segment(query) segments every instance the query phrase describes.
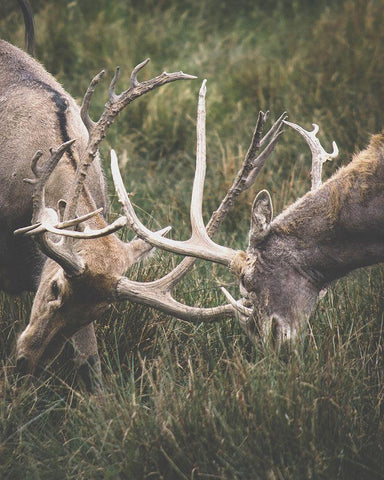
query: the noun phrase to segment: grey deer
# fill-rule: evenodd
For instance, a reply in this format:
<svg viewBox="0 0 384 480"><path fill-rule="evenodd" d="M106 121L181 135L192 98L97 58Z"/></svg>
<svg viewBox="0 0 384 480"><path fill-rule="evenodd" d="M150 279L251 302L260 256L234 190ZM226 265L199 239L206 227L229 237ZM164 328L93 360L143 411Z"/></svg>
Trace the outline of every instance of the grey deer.
<svg viewBox="0 0 384 480"><path fill-rule="evenodd" d="M79 366L92 362L97 370L99 361L93 323L115 298L114 284L127 270L153 247L139 239L124 244L114 232L126 224L123 216L110 225L105 221L106 195L103 174L98 153L98 146L117 114L134 99L156 88L173 81L194 78L181 72L165 73L141 83L137 80L137 74L148 62L144 62L133 69L130 88L118 95L114 92L119 73L118 69L110 87L109 99L104 112L97 123L92 122L88 114L89 102L95 87L103 72L92 81L81 108L53 77L36 61L26 53L1 39L0 49L0 288L5 292L16 293L27 290L36 292L28 325L17 342L17 366L22 373L33 373L39 363L43 364L57 356L67 339L73 336L76 355L75 361Z"/></svg>
<svg viewBox="0 0 384 480"><path fill-rule="evenodd" d="M119 175L116 155L113 154L112 165L116 186L129 223L139 237L157 247L182 255L190 256L226 265L240 279L240 292L243 298L238 302L223 289L230 303L238 312L240 324L252 339L265 338L278 345L285 340L294 339L308 319L321 292L333 281L358 268L384 262L384 131L372 137L368 148L356 155L348 165L340 169L322 185L321 172L323 162L338 155L337 145L333 143L333 153L327 154L316 136L319 127L314 124L314 129L311 133L284 119L284 123L295 129L305 138L312 152L312 190L298 200L273 220L273 211L271 198L266 189L257 194L252 206L248 246L246 251L238 251L214 243L211 239L210 223L205 229L202 217L203 186L205 171L205 128L204 124L205 106L205 84L200 91L201 115L191 209L192 236L189 240L180 241L164 238L146 228L137 217ZM259 169L252 161L238 175L238 188L247 188Z"/></svg>
<svg viewBox="0 0 384 480"><path fill-rule="evenodd" d="M132 282L125 276L126 270L152 249L150 244L137 238L128 243L122 242L114 232L126 224L126 217L120 217L109 226L105 220L106 196L104 181L98 153L98 146L119 112L135 99L157 87L175 81L195 78L182 72L162 74L148 81L138 82L137 75L149 60L138 65L132 72L130 87L119 95L114 92L119 75L118 68L109 89L109 99L99 120L95 123L90 118L88 112L93 92L104 72L97 75L92 81L86 93L81 108L51 75L36 61L24 52L4 41L0 42L0 287L4 292L16 293L27 290L36 292L28 325L19 338L17 344L17 370L23 374L34 373L36 369L50 363L60 352L68 339L72 337L75 353L75 364L87 374L87 365L99 374L100 366L93 324L112 302L128 300L146 304L177 317L195 321L211 320L235 314L230 304L214 308L190 307L177 302L170 292L194 264L189 258L162 279L147 283ZM282 116L259 143L267 146L257 158L259 169L272 151L281 132ZM216 230L240 190L234 187L213 218L212 233ZM256 138L259 142L266 116L260 112ZM250 151L255 156L261 145L255 145Z"/></svg>

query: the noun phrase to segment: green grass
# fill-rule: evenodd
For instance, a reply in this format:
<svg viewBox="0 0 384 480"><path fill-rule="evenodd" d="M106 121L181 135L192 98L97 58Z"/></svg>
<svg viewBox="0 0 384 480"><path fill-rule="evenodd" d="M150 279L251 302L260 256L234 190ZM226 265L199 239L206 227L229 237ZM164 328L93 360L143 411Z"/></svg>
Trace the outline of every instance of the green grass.
<svg viewBox="0 0 384 480"><path fill-rule="evenodd" d="M141 306L126 303L114 307L96 324L103 366L104 398L98 400L79 389L66 364L29 384L17 384L12 372L16 338L28 320L32 296L17 298L1 295L0 351L2 366L0 381L0 478L15 479L271 479L384 479L383 362L384 310L383 300L384 268L377 266L354 273L331 287L311 317L307 332L294 351L277 354L267 346L252 345L235 322L226 321L209 325L190 325ZM200 76L198 81L169 85L131 105L111 129L101 150L105 159L112 145L121 157L127 189L135 192L134 202L140 207L142 218L155 226L174 225L174 237L185 238L188 233L188 212L194 165L196 100L201 79L208 78L207 114L208 168L204 206L206 218L216 208L246 152L259 108L271 110L271 121L287 109L290 119L308 128L312 122L320 123L322 141L327 150L335 139L341 150L340 159L326 167L326 177L366 144L370 134L383 129L384 63L382 53L384 8L381 1L257 2L152 2L95 1L55 2L35 1L38 57L76 98L81 98L93 74L106 67L110 79L117 63L122 69L120 88L128 86L131 68L148 56L152 61L141 75L143 79L167 71L181 70ZM244 248L247 236L250 204L258 188L270 189L277 213L309 189L309 157L306 146L294 132L287 131L253 190L242 197L216 237L234 248ZM178 298L190 304L209 306L223 302L216 279L235 285L223 268L200 263L177 290ZM22 46L24 36L17 7L5 1L0 21L0 36ZM158 253L148 264L133 268L128 276L144 280L158 277L174 265L174 257ZM107 80L97 90L92 114L99 114L106 99ZM111 186L111 209L119 210Z"/></svg>

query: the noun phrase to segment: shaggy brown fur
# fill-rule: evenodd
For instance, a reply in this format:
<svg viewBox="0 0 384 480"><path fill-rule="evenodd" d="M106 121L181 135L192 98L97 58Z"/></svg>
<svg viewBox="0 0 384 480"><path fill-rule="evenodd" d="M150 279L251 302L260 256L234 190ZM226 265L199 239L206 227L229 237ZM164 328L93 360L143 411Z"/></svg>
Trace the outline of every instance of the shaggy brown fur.
<svg viewBox="0 0 384 480"><path fill-rule="evenodd" d="M336 173L317 190L309 192L277 217L272 225L272 230L277 233L294 234L303 235L303 231L309 230L315 233L324 230L324 224L319 225L319 217L327 220L327 231L333 229L339 220L341 211L345 205L352 202L367 203L371 198L384 191L384 130L382 133L372 136L369 146L364 150L355 155L348 165L339 169Z"/></svg>

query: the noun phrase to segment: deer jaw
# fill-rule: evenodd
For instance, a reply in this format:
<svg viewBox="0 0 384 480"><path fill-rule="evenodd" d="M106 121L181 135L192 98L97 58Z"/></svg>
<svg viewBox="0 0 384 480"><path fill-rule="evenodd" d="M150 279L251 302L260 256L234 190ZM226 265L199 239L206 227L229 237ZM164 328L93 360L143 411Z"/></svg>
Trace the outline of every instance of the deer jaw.
<svg viewBox="0 0 384 480"><path fill-rule="evenodd" d="M315 278L309 275L301 269L300 265L292 251L275 241L270 242L266 240L265 244L248 252L246 261L241 275L240 292L248 306L252 307L252 314L248 317L241 315L239 319L239 324L253 341L263 340L277 346L286 341L294 340L308 319L313 309L320 291L320 287Z"/></svg>
<svg viewBox="0 0 384 480"><path fill-rule="evenodd" d="M90 271L87 267L84 272L77 277L71 277L66 274L61 266L52 260L48 259L43 269L38 289L32 307L29 324L19 338L17 344L17 368L20 373L27 374L33 374L37 367L49 363L60 354L66 341L78 330L97 319L106 311L111 300L113 280L113 269L111 261L111 274L101 276L98 268ZM125 267L121 266L116 273L118 275Z"/></svg>
<svg viewBox="0 0 384 480"><path fill-rule="evenodd" d="M80 328L90 323L99 317L108 307L107 299L97 298L97 293L93 292L82 298L81 293L90 280L86 278L88 272L83 274L80 278L71 278L66 276L62 268L52 260L47 260L42 273L40 284L33 303L29 324L18 339L17 346L17 370L23 374L33 374L37 367L51 362L60 354L66 341ZM79 284L84 287L79 289Z"/></svg>
<svg viewBox="0 0 384 480"><path fill-rule="evenodd" d="M33 304L29 324L19 337L17 344L17 368L20 373L27 374L33 374L38 367L48 364L56 358L62 350L66 341L76 332L83 327L96 320L107 310L111 302L115 300L115 292L118 281L128 268L149 254L152 249L150 245L139 239L135 239L129 243L121 242L114 234L91 241L78 241L77 249L86 266L84 272L77 276L72 277L66 274L62 267L53 260L48 259L43 269L38 289Z"/></svg>

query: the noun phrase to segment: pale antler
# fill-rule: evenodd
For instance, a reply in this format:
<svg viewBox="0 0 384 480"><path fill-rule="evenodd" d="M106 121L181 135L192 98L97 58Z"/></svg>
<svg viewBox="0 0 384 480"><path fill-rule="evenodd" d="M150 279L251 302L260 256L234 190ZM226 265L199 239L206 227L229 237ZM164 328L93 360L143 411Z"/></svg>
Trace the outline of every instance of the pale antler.
<svg viewBox="0 0 384 480"><path fill-rule="evenodd" d="M236 300L224 287L221 287L221 290L231 305L244 316L248 317L253 314L251 313L254 311L250 308L246 306L240 301Z"/></svg>
<svg viewBox="0 0 384 480"><path fill-rule="evenodd" d="M326 161L338 157L339 151L335 141L332 142L333 152L328 154L321 145L319 140L316 136L319 130L319 126L316 124L312 124L314 128L312 131L307 131L297 124L284 120L285 125L286 124L301 134L309 146L312 154L312 162L311 177L312 181L311 190L314 190L320 186L322 182L322 166Z"/></svg>
<svg viewBox="0 0 384 480"><path fill-rule="evenodd" d="M63 144L57 149L51 149L49 158L42 167L38 167L38 160L42 157L42 152L38 151L32 159L32 171L35 175L35 179L25 179L26 182L34 185L33 200L33 215L32 219L33 225L15 232L15 234L22 233L32 233L37 230L40 230L41 234L36 234L35 239L44 253L62 266L68 275L75 276L81 274L84 270L85 266L82 258L75 253L68 245L64 245L63 242L55 242L44 233L46 230L43 226L50 225L55 225L59 223L58 215L55 210L46 207L45 200L45 185L56 166L66 150L68 150L74 142L74 139Z"/></svg>
<svg viewBox="0 0 384 480"><path fill-rule="evenodd" d="M90 118L89 113L90 102L94 92L95 88L104 74L104 70L94 77L84 97L81 109L81 117L89 132L89 139L86 151L78 167L76 174L76 178L70 195L71 201L65 209L64 220L75 217L77 206L89 168L97 154L99 144L105 136L107 130L112 124L119 113L128 105L137 98L163 85L179 80L195 79L196 77L180 72L169 73L165 72L156 77L146 81L140 82L137 79L138 72L148 64L149 58L135 67L131 74L130 87L118 95L114 91L119 78L120 72L119 66L116 69L115 74L109 86L109 99L102 114L97 122L93 122Z"/></svg>
<svg viewBox="0 0 384 480"><path fill-rule="evenodd" d="M99 145L109 127L117 116L127 105L140 96L165 84L178 80L191 79L195 77L179 72L169 74L165 72L150 80L140 83L137 79L138 72L148 63L149 59L135 67L131 75L130 88L116 96L115 88L119 75L118 67L109 88L109 100L102 115L96 123L91 120L88 113L89 106L95 88L103 75L104 71L95 76L86 92L81 109L81 116L89 132L89 138L87 148L78 165L74 181L69 194L69 203L62 201L59 207L61 222L57 213L51 208L45 208L45 185L65 151L70 149L74 140L65 143L56 150L51 148L51 156L42 167L37 166L43 152L37 152L32 160L31 167L36 179L26 181L35 185L33 196L33 212L32 225L19 229L13 232L17 235L33 236L39 244L43 252L62 266L68 275L80 275L85 269L82 259L73 252L73 239L92 239L111 234L126 225L126 217L120 217L111 224L97 230L93 230L87 227L84 231L77 231L72 229L81 223L101 213L102 209L96 209L96 204L93 211L81 216L77 217L77 210L78 202L84 187L84 182L89 168L97 154ZM54 242L46 233L67 237L60 242ZM165 234L165 229L158 234Z"/></svg>
<svg viewBox="0 0 384 480"><path fill-rule="evenodd" d="M150 306L181 319L192 321L209 321L225 316L233 316L235 312L233 305L228 305L212 308L197 308L187 306L175 300L172 296L171 291L184 277L191 269L197 258L187 257L174 269L161 279L145 283L135 282L124 277L119 282L116 292L116 297L119 301L125 299ZM262 138L262 130L268 114L260 112L250 147L239 171L232 185L218 208L212 215L202 235L203 243L216 252L227 254L225 262L229 262L234 270L239 273L233 261L233 254L240 257L240 264L246 253L227 249L216 249L216 244L208 242L206 238L213 236L240 194L252 185L256 178L254 171L258 173L272 151L282 131L284 114L278 119L266 135ZM203 166L198 166L199 173L195 176L198 186L194 187L193 204L193 223L197 224L196 231L200 232L202 223L201 215L202 188L204 180L202 173L205 169L205 81L199 93L199 101L197 127L198 146L197 151L198 163L203 162ZM111 157L112 168L115 186L124 209L133 215L134 224L137 218L124 187L118 167L116 155L112 152ZM140 237L140 231L144 228L144 233L150 235L151 243L154 235L158 242L158 236L141 225L136 231ZM264 151L257 157L260 147L267 144ZM195 233L195 237L199 238L199 233ZM248 308L247 314L251 313Z"/></svg>
<svg viewBox="0 0 384 480"><path fill-rule="evenodd" d="M161 237L145 227L137 217L124 186L118 167L117 158L113 150L111 154L111 168L116 190L126 215L129 224L139 237L155 246L171 252L203 259L226 265L231 269L234 259L242 252L219 245L212 241L203 223L202 212L203 189L206 166L205 135L205 105L206 81L204 81L199 93L197 129L196 167L191 202L190 215L192 230L191 239L184 241L177 241ZM258 173L272 149L281 131L281 119L267 135L273 135L266 149L256 160L246 162L246 166L239 173L234 183L222 203L222 208L216 213L215 222L220 223L222 217L226 215L229 207L236 197L253 183L256 177L254 173L257 168ZM255 150L260 147L259 129L257 127L247 159L251 159ZM260 116L258 121L262 123Z"/></svg>

